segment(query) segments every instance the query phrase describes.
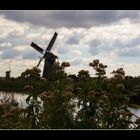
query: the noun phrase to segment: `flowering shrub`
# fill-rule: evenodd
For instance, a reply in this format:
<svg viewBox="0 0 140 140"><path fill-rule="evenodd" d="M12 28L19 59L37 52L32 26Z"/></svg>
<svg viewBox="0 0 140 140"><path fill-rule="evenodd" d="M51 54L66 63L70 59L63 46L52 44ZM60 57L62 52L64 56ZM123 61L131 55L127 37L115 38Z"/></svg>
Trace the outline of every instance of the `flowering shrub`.
<svg viewBox="0 0 140 140"><path fill-rule="evenodd" d="M106 71L107 65L102 64L99 60L94 60L88 64L95 72L95 77L90 77L89 71L85 70L80 70L77 75L70 76L65 72L65 68L70 67L70 64L67 62L62 62L61 64L58 62L55 63L55 72L53 76L49 81L46 79L40 77L40 70L35 67L29 70L30 69L25 70L21 75L20 79L25 80L30 83L24 87L24 91L29 94L26 100L28 106L25 108L18 107L18 103L15 102L13 98L12 100L3 99L0 104L0 128L7 128L36 129L36 128L41 129L131 129L140 128L140 118L130 112L129 107L131 100L132 96L138 95L140 88L138 79L130 76L125 76L124 68L119 68L110 73L113 75L110 79L106 75ZM132 116L138 118L134 121L132 121Z"/></svg>

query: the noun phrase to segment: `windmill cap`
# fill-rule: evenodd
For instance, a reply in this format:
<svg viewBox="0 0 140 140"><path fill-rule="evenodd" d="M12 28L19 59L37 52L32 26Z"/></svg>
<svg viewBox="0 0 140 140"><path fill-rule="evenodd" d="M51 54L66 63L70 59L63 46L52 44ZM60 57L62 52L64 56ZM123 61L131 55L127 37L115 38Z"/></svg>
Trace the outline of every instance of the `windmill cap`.
<svg viewBox="0 0 140 140"><path fill-rule="evenodd" d="M48 57L59 58L57 56L50 52L46 52L48 53L44 53L46 54L42 57L44 58Z"/></svg>

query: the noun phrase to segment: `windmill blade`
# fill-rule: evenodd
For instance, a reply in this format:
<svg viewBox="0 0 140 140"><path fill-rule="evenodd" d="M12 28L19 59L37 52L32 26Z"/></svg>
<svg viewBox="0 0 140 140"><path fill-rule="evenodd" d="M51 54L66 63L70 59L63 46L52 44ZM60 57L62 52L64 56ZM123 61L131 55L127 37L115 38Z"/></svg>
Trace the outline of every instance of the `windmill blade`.
<svg viewBox="0 0 140 140"><path fill-rule="evenodd" d="M42 54L43 54L43 52L44 50L34 43L32 41L31 45L32 47Z"/></svg>
<svg viewBox="0 0 140 140"><path fill-rule="evenodd" d="M46 52L51 50L52 47L56 39L58 34L55 32L48 46L46 50Z"/></svg>
<svg viewBox="0 0 140 140"><path fill-rule="evenodd" d="M38 63L37 66L38 67L39 66L43 58L43 56Z"/></svg>

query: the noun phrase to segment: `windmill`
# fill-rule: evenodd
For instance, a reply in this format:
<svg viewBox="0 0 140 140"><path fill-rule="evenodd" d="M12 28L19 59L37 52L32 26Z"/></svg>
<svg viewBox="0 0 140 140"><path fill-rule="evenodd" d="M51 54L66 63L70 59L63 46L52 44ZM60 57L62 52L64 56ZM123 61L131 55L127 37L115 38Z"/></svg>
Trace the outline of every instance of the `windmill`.
<svg viewBox="0 0 140 140"><path fill-rule="evenodd" d="M49 79L52 75L55 70L54 65L55 59L58 58L57 56L50 52L50 50L51 50L56 39L58 34L55 32L48 46L45 51L45 53L43 49L34 43L32 41L31 45L32 47L42 54L44 55L40 58L40 59L37 65L38 68L40 64L43 59L45 59L43 72L42 77L48 78Z"/></svg>
<svg viewBox="0 0 140 140"><path fill-rule="evenodd" d="M4 73L6 73L5 78L6 79L10 79L10 75L11 71L10 64L9 65L9 70Z"/></svg>

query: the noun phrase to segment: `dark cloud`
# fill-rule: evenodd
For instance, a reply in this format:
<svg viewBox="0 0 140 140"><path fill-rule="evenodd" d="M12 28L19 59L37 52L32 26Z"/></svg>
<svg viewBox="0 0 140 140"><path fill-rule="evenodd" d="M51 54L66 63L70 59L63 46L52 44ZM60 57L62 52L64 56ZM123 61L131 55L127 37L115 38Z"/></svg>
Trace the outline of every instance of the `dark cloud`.
<svg viewBox="0 0 140 140"><path fill-rule="evenodd" d="M63 47L58 47L56 50L57 53L60 54L66 54L68 51L68 49L64 49Z"/></svg>
<svg viewBox="0 0 140 140"><path fill-rule="evenodd" d="M36 51L26 50L22 51L15 49L17 48L9 48L11 47L4 49L1 54L0 57L0 58L5 59L11 59L18 58L20 55L20 58L25 59L40 59L38 58L42 56L37 52Z"/></svg>
<svg viewBox="0 0 140 140"><path fill-rule="evenodd" d="M137 37L136 37L129 41L127 45L128 47L140 45L140 35Z"/></svg>
<svg viewBox="0 0 140 140"><path fill-rule="evenodd" d="M90 41L88 47L89 45L89 49L88 52L92 55L99 55L97 54L104 52L113 50L108 46L110 46L109 42L104 40L105 39L92 39L94 40Z"/></svg>
<svg viewBox="0 0 140 140"><path fill-rule="evenodd" d="M98 55L101 51L99 50L102 50L98 47L96 47L92 46L94 47L89 47L89 51L88 52L92 55Z"/></svg>
<svg viewBox="0 0 140 140"><path fill-rule="evenodd" d="M20 51L16 50L12 48L8 48L4 50L0 56L2 59L14 59L15 58L21 54Z"/></svg>
<svg viewBox="0 0 140 140"><path fill-rule="evenodd" d="M122 11L118 11L118 16L121 18L128 18L132 20L134 20L138 18L139 16L139 11L137 10L127 10L129 11L125 10L120 10Z"/></svg>
<svg viewBox="0 0 140 140"><path fill-rule="evenodd" d="M65 42L72 45L74 44L78 44L80 40L81 39L79 39L74 36L71 37Z"/></svg>
<svg viewBox="0 0 140 140"><path fill-rule="evenodd" d="M107 53L105 54L109 53L108 54L114 51L115 52L116 52L118 56L131 57L140 56L140 48L137 46L140 46L140 35L137 36L127 41L123 38L122 39L120 35L120 37L113 40L109 40L104 38L105 39L101 38L93 39L93 40L89 42L89 48L88 52L92 55L97 55L101 53Z"/></svg>
<svg viewBox="0 0 140 140"><path fill-rule="evenodd" d="M139 11L127 10L118 11L116 10L82 10L70 10L72 11L64 10L57 10L51 11L47 10L45 11L35 10L37 11L29 10L30 11L24 10L25 11L20 10L18 11L0 11L0 14L3 14L6 18L14 20L20 22L28 22L34 25L41 25L47 27L53 28L66 27L89 27L94 26L107 25L109 24L120 20L126 18L130 19L132 21L138 18L139 18Z"/></svg>
<svg viewBox="0 0 140 140"><path fill-rule="evenodd" d="M124 48L134 48L139 45L140 45L140 35L139 35L135 37L130 39L131 40L126 41L122 40L124 39L122 38L121 37L114 40L112 40L112 47L117 48L121 48L119 49Z"/></svg>
<svg viewBox="0 0 140 140"><path fill-rule="evenodd" d="M102 42L102 40L100 39L92 39L94 40L90 41L89 45L92 46L96 46L96 47L100 45Z"/></svg>
<svg viewBox="0 0 140 140"><path fill-rule="evenodd" d="M92 55L97 55L103 53L107 53L108 51L108 53L112 51L111 47L110 49L109 49L107 44L102 44L98 46L93 46L91 47L90 45L88 52Z"/></svg>
<svg viewBox="0 0 140 140"><path fill-rule="evenodd" d="M140 48L136 47L132 47L134 48L125 48L117 51L117 55L123 57L140 57Z"/></svg>
<svg viewBox="0 0 140 140"><path fill-rule="evenodd" d="M31 51L33 52L29 51L31 52L25 52L22 54L22 58L25 59L38 59L39 61L39 54L36 54L38 53Z"/></svg>
<svg viewBox="0 0 140 140"><path fill-rule="evenodd" d="M84 64L84 60L81 58L75 58L74 60L70 61L70 63L72 66L76 66L82 64Z"/></svg>
<svg viewBox="0 0 140 140"><path fill-rule="evenodd" d="M29 44L30 46L29 41L30 40L28 40L24 37L23 36L21 37L16 36L16 33L15 35L11 34L8 34L8 36L4 38L0 38L0 44L6 43L5 44L9 43L14 47L21 45L28 45ZM5 47L6 47L6 46L5 45Z"/></svg>
<svg viewBox="0 0 140 140"><path fill-rule="evenodd" d="M128 43L124 42L123 39L119 38L118 38L112 41L112 47L115 48L121 48L119 49L126 47L127 47Z"/></svg>

